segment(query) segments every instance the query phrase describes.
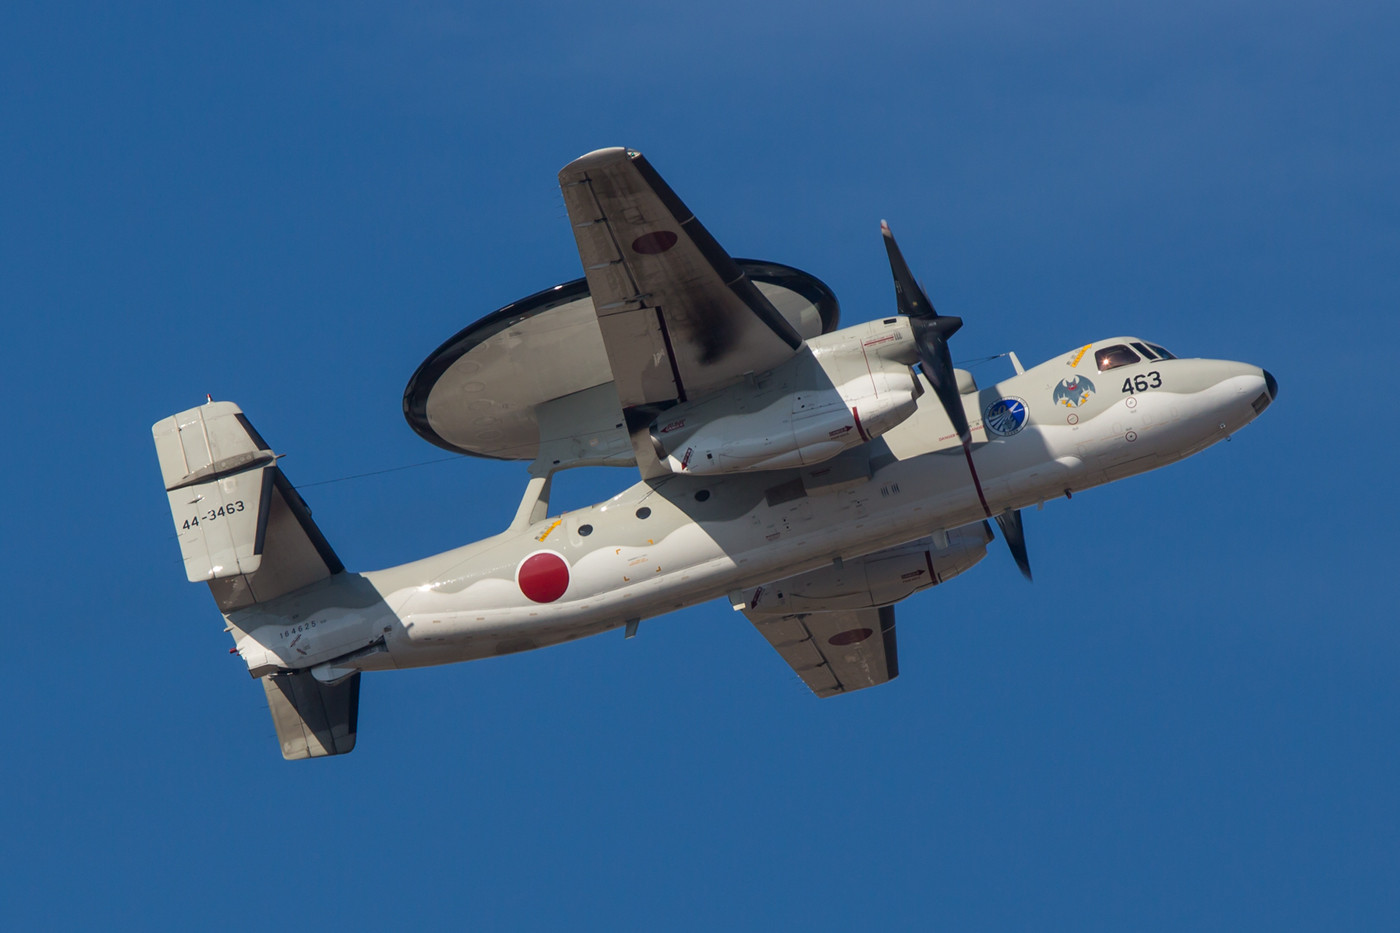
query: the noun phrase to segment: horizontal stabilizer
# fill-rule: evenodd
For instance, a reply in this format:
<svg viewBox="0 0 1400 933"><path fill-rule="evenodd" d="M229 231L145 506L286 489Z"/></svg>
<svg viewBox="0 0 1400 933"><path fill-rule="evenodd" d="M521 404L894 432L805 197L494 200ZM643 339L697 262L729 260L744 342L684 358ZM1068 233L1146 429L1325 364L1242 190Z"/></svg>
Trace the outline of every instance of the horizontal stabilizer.
<svg viewBox="0 0 1400 933"><path fill-rule="evenodd" d="M292 760L346 754L355 747L361 674L357 672L335 685L324 684L308 672L268 675L263 682L283 757Z"/></svg>

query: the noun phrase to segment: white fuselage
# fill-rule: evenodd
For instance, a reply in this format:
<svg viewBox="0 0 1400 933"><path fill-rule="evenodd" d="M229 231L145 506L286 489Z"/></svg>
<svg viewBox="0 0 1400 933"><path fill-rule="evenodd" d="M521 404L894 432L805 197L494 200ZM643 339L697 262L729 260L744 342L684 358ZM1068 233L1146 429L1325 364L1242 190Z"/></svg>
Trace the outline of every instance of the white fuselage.
<svg viewBox="0 0 1400 933"><path fill-rule="evenodd" d="M1165 465L1224 438L1255 418L1266 381L1263 371L1247 364L1207 360L1159 360L1099 373L1092 370L1093 355L1077 350L963 398L975 445L973 456L987 508L983 507L960 445L931 391L922 395L915 414L876 440L816 467L703 476L681 475L636 484L609 500L426 559L373 573L342 574L282 599L229 615L240 650L253 673L309 668L328 681L352 672L451 663L557 644L874 551ZM984 415L1001 399L1017 399L1024 407L1021 423L982 425ZM1071 406L1056 387L1082 372L1097 388Z"/></svg>

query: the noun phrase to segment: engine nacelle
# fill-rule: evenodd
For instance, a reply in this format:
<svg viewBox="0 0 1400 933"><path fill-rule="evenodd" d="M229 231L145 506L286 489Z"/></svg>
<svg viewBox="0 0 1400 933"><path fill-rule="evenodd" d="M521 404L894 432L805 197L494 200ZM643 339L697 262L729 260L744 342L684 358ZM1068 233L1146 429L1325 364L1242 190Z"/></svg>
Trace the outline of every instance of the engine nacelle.
<svg viewBox="0 0 1400 933"><path fill-rule="evenodd" d="M946 532L946 543L937 535L903 545L756 587L730 593L729 598L736 609L742 609L751 615L778 616L815 612L869 608L890 605L926 588L942 582L968 569L982 559L993 536L990 526L984 521Z"/></svg>
<svg viewBox="0 0 1400 933"><path fill-rule="evenodd" d="M850 448L874 439L913 415L923 388L909 367L914 347L903 318L840 331L809 341L809 349L776 370L752 382L735 385L703 399L670 408L651 425L651 440L659 458L673 473L712 474L797 468L823 462Z"/></svg>
<svg viewBox="0 0 1400 933"><path fill-rule="evenodd" d="M702 411L665 419L653 428L652 439L660 458L675 473L707 474L784 469L820 463L852 447L873 439L909 417L916 410L917 386L910 373L907 387L868 397L851 399L843 387L822 392L796 393L784 397L757 411L706 418Z"/></svg>

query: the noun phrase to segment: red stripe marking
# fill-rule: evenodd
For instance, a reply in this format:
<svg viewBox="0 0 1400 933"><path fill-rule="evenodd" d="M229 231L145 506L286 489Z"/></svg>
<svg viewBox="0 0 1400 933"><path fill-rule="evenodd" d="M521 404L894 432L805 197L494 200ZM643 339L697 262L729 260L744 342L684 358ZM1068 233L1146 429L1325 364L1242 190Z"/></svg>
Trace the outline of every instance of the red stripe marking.
<svg viewBox="0 0 1400 933"><path fill-rule="evenodd" d="M938 575L934 569L931 557L931 553L929 550L925 550L926 564L933 584L936 585L942 582Z"/></svg>
<svg viewBox="0 0 1400 933"><path fill-rule="evenodd" d="M972 477L979 501L987 517L991 518L991 513L986 500L980 483L980 479L973 463L971 452L971 446L970 441L963 444L964 454Z"/></svg>
<svg viewBox="0 0 1400 933"><path fill-rule="evenodd" d="M856 427L862 440L867 442L871 439L863 427L857 408L853 406L851 410L854 418Z"/></svg>

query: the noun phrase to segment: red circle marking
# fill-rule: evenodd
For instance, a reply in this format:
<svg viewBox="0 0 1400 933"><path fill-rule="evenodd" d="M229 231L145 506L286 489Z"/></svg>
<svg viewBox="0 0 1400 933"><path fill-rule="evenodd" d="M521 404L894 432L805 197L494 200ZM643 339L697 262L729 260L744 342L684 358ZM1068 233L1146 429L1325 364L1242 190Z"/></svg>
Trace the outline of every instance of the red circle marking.
<svg viewBox="0 0 1400 933"><path fill-rule="evenodd" d="M842 647L860 643L872 635L873 630L869 628L858 628L845 631L832 636L828 639L828 643L833 646Z"/></svg>
<svg viewBox="0 0 1400 933"><path fill-rule="evenodd" d="M563 558L552 552L538 552L525 559L517 569L517 581L522 593L534 602L545 603L554 601L563 595L569 584L569 568Z"/></svg>
<svg viewBox="0 0 1400 933"><path fill-rule="evenodd" d="M632 243L631 247L636 253L652 255L663 253L673 247L678 241L678 235L668 230L660 230L638 236Z"/></svg>

